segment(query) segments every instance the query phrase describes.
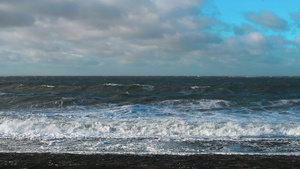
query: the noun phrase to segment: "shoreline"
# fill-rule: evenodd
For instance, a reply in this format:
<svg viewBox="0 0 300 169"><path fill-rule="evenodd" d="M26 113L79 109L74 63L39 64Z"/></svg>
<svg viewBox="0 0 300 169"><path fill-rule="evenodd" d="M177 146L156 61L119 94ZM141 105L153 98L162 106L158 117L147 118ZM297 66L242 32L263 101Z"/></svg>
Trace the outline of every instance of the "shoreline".
<svg viewBox="0 0 300 169"><path fill-rule="evenodd" d="M0 168L43 168L74 168L78 169L89 168L226 168L299 168L300 164L300 156L286 155L232 155L210 154L188 155L142 155L120 154L70 154L38 153L0 153Z"/></svg>

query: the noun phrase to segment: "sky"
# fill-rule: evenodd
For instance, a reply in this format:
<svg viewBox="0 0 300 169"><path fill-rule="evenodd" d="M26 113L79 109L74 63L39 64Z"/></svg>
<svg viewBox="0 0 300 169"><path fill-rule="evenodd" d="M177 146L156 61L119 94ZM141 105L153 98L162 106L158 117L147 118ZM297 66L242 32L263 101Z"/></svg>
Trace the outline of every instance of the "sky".
<svg viewBox="0 0 300 169"><path fill-rule="evenodd" d="M183 76L300 76L300 7L297 0L190 0L75 0L0 0L0 76L49 75L91 75L108 76L112 75Z"/></svg>

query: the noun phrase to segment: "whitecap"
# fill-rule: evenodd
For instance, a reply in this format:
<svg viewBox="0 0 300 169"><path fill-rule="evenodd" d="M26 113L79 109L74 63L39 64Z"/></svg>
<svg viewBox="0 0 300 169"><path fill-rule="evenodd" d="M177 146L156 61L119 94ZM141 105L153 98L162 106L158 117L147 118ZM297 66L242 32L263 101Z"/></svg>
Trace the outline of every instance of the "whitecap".
<svg viewBox="0 0 300 169"><path fill-rule="evenodd" d="M106 83L102 85L107 86L112 86L112 87L125 86L122 84L110 83Z"/></svg>
<svg viewBox="0 0 300 169"><path fill-rule="evenodd" d="M53 88L56 86L48 85L41 85L42 87Z"/></svg>
<svg viewBox="0 0 300 169"><path fill-rule="evenodd" d="M15 93L0 93L0 96L13 95Z"/></svg>

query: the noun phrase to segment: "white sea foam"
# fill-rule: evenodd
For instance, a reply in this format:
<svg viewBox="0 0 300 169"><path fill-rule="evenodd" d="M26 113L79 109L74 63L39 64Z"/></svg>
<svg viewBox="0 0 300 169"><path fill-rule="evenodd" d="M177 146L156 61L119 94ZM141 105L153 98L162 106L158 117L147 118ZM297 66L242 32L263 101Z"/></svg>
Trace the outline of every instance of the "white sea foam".
<svg viewBox="0 0 300 169"><path fill-rule="evenodd" d="M31 152L106 153L179 154L224 153L232 154L236 153L291 154L300 154L300 105L298 84L299 78L254 78L202 77L198 80L193 77L124 77L32 77L12 77L1 79L0 101L0 152Z"/></svg>
<svg viewBox="0 0 300 169"><path fill-rule="evenodd" d="M0 93L0 96L13 95L13 93Z"/></svg>
<svg viewBox="0 0 300 169"><path fill-rule="evenodd" d="M180 153L187 154L192 153L211 152L216 153L249 151L252 145L254 150L261 145L260 151L271 152L277 152L280 148L283 153L286 151L295 152L299 146L299 140L292 139L285 141L278 138L294 138L300 136L300 124L277 124L275 125L263 123L242 123L224 122L220 123L216 122L200 121L183 121L171 119L161 120L144 120L140 119L103 121L94 119L75 118L69 115L63 115L54 117L40 116L33 116L26 119L20 118L2 118L0 126L0 142L3 145L13 145L13 147L0 147L0 151L39 152L67 152L78 153L82 152L87 153L132 153L169 154ZM267 146L269 141L273 146ZM246 147L239 147L244 144ZM279 142L275 148L276 142ZM277 146L283 145L281 148Z"/></svg>
<svg viewBox="0 0 300 169"><path fill-rule="evenodd" d="M209 86L191 86L191 89L195 90L198 89L208 89L212 87Z"/></svg>
<svg viewBox="0 0 300 169"><path fill-rule="evenodd" d="M300 151L300 117L297 109L291 109L287 114L261 108L256 111L256 107L262 107L271 105L256 104L252 109L237 106L235 102L225 100L209 99L199 100L169 100L153 103L148 105L136 104L121 105L115 104L103 104L91 106L71 106L52 108L33 109L29 112L23 111L0 111L0 151L5 152L61 152L84 153L126 153L173 154L226 153L256 153L296 153ZM297 100L279 101L280 104L296 104ZM9 147L1 145L13 145Z"/></svg>
<svg viewBox="0 0 300 169"><path fill-rule="evenodd" d="M68 114L64 115L60 114L52 117L38 115L24 118L19 116L12 118L2 118L0 122L0 136L5 137L36 138L60 138L93 137L135 138L142 137L157 137L180 138L188 137L213 139L216 138L237 138L245 136L249 137L266 136L300 136L300 124L282 124L254 123L250 122L246 123L232 122L221 122L197 120L193 121L186 121L174 119L155 120L151 119L112 120L105 120L90 118L87 116L79 118Z"/></svg>
<svg viewBox="0 0 300 169"><path fill-rule="evenodd" d="M56 86L50 85L41 85L42 87L53 88Z"/></svg>
<svg viewBox="0 0 300 169"><path fill-rule="evenodd" d="M153 91L155 88L155 86L149 85L135 84L131 84L127 86L130 87L130 86L133 87L131 86L138 87L139 87L145 90L149 91Z"/></svg>
<svg viewBox="0 0 300 169"><path fill-rule="evenodd" d="M155 86L149 85L141 85L143 89L149 91L153 91L155 88Z"/></svg>
<svg viewBox="0 0 300 169"><path fill-rule="evenodd" d="M125 86L123 84L109 83L105 83L104 86L111 86L115 87L120 86Z"/></svg>
<svg viewBox="0 0 300 169"><path fill-rule="evenodd" d="M206 99L202 99L200 100L170 100L162 101L160 104L168 106L188 107L192 108L201 109L209 109L222 108L227 107L231 105L233 105L236 103L224 100L216 100Z"/></svg>
<svg viewBox="0 0 300 169"><path fill-rule="evenodd" d="M155 88L155 86L149 85L135 84L129 84L127 85L123 84L109 83L105 83L104 86L120 87L122 86L127 87L139 87L145 90L150 91L154 90Z"/></svg>
<svg viewBox="0 0 300 169"><path fill-rule="evenodd" d="M85 107L87 106L70 106L63 108L36 109L31 112L4 112L0 113L0 135L4 136L41 137L66 137L70 136L89 137L91 136L128 137L165 136L176 137L236 137L266 135L284 135L288 136L299 135L300 117L291 110L289 113L272 112L264 111L256 113L246 109L234 109L229 106L235 106L235 103L224 100L167 100L151 105L117 105L113 104Z"/></svg>
<svg viewBox="0 0 300 169"><path fill-rule="evenodd" d="M272 106L280 106L287 105L300 104L300 99L284 99L280 100L269 102Z"/></svg>

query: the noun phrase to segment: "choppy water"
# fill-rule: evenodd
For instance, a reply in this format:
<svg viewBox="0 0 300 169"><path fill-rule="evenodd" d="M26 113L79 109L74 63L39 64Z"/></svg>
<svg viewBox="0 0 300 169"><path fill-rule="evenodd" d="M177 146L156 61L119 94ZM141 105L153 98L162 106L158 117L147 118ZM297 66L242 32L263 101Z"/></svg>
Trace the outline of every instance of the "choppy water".
<svg viewBox="0 0 300 169"><path fill-rule="evenodd" d="M143 154L183 154L223 153L232 154L240 153L249 154L287 154L300 155L300 77L0 77L0 152L35 152L74 153L115 153L122 154L126 153Z"/></svg>

